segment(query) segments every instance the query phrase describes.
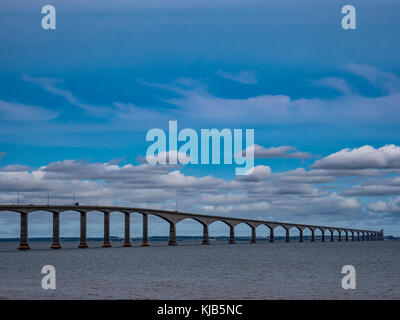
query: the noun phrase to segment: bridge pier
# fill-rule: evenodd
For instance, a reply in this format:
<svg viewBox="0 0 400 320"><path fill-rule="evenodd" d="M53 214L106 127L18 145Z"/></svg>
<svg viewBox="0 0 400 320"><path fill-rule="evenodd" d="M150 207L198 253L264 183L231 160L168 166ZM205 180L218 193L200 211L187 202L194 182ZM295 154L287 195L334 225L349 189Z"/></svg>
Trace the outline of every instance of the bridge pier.
<svg viewBox="0 0 400 320"><path fill-rule="evenodd" d="M253 226L252 229L251 227L252 231L251 243L256 243L256 230Z"/></svg>
<svg viewBox="0 0 400 320"><path fill-rule="evenodd" d="M334 235L332 230L329 231L331 232L330 241L333 242L334 240Z"/></svg>
<svg viewBox="0 0 400 320"><path fill-rule="evenodd" d="M203 224L203 236L202 245L210 245L209 239L208 226L209 225Z"/></svg>
<svg viewBox="0 0 400 320"><path fill-rule="evenodd" d="M102 247L110 247L112 246L110 242L110 236L109 238L110 232L110 213L108 212L104 212L104 239Z"/></svg>
<svg viewBox="0 0 400 320"><path fill-rule="evenodd" d="M363 232L362 235L362 241L365 241L365 236Z"/></svg>
<svg viewBox="0 0 400 320"><path fill-rule="evenodd" d="M338 240L340 243L342 240L342 238L341 231L339 231Z"/></svg>
<svg viewBox="0 0 400 320"><path fill-rule="evenodd" d="M315 231L313 230L311 230L311 242L315 242Z"/></svg>
<svg viewBox="0 0 400 320"><path fill-rule="evenodd" d="M321 242L325 242L325 231L323 230L321 230Z"/></svg>
<svg viewBox="0 0 400 320"><path fill-rule="evenodd" d="M87 225L86 216L86 212L80 212L80 243L78 246L78 248L88 248L88 246L86 236L86 223Z"/></svg>
<svg viewBox="0 0 400 320"><path fill-rule="evenodd" d="M346 242L349 241L348 235L348 231L345 231L345 240Z"/></svg>
<svg viewBox="0 0 400 320"><path fill-rule="evenodd" d="M28 214L26 213L20 213L20 244L18 248L20 250L29 250L30 248L29 244L28 243Z"/></svg>
<svg viewBox="0 0 400 320"><path fill-rule="evenodd" d="M130 213L127 213L126 211L124 220L125 222L125 231L123 247L131 247L132 245L130 239Z"/></svg>
<svg viewBox="0 0 400 320"><path fill-rule="evenodd" d="M168 245L173 245L173 246L177 245L176 236L176 228L175 223L171 222L170 223L170 236Z"/></svg>
<svg viewBox="0 0 400 320"><path fill-rule="evenodd" d="M234 226L230 226L230 233L229 244L236 244L234 230Z"/></svg>
<svg viewBox="0 0 400 320"><path fill-rule="evenodd" d="M353 230L351 233L352 234L351 239L351 241L355 241L355 238Z"/></svg>
<svg viewBox="0 0 400 320"><path fill-rule="evenodd" d="M285 241L286 243L290 242L290 238L289 229L286 229L285 227L286 232L286 236Z"/></svg>
<svg viewBox="0 0 400 320"><path fill-rule="evenodd" d="M61 248L60 241L60 235L59 237L60 231L60 213L58 212L53 212L53 237L52 244L50 248L53 249L59 249Z"/></svg>
<svg viewBox="0 0 400 320"><path fill-rule="evenodd" d="M270 234L269 241L270 243L274 243L274 229L272 228L270 228Z"/></svg>
<svg viewBox="0 0 400 320"><path fill-rule="evenodd" d="M299 238L299 242L303 242L303 230L299 230L300 232Z"/></svg>
<svg viewBox="0 0 400 320"><path fill-rule="evenodd" d="M361 233L357 232L357 241L360 241L360 234Z"/></svg>
<svg viewBox="0 0 400 320"><path fill-rule="evenodd" d="M148 215L146 214L142 214L143 226L142 234L143 234L142 238L142 242L141 246L148 246L150 245L148 241Z"/></svg>

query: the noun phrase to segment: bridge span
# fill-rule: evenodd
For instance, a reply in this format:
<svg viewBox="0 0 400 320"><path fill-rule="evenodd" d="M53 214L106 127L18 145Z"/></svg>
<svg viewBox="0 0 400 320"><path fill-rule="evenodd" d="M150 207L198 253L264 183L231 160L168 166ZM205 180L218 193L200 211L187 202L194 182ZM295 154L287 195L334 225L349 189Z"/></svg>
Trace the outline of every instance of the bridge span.
<svg viewBox="0 0 400 320"><path fill-rule="evenodd" d="M325 242L325 232L330 232L330 241L334 241L334 235L336 232L338 241L342 241L342 235L345 241L370 241L383 240L383 230L377 231L335 227L289 223L284 222L257 220L192 213L144 208L109 206L61 205L0 205L0 212L4 211L20 213L20 244L18 249L23 250L31 249L28 242L28 215L34 212L41 211L46 211L53 214L53 240L50 248L55 249L61 248L60 239L60 213L67 211L74 211L80 214L80 239L79 248L88 248L86 236L87 213L95 211L104 213L104 242L102 247L111 247L110 236L110 213L115 212L120 212L124 214L125 229L123 246L127 247L131 246L130 233L130 213L137 213L142 214L143 218L142 220L143 226L142 246L148 246L148 215L156 215L170 224L169 245L177 245L176 236L176 224L185 219L192 219L203 225L203 239L202 244L206 245L210 244L208 232L208 226L216 221L220 221L228 225L230 229L229 244L235 244L235 226L242 223L247 224L251 229L251 243L256 243L256 228L261 225L268 226L270 233L269 242L274 242L274 229L279 226L285 228L285 241L290 242L290 230L294 228L298 229L299 233L299 241L303 243L303 231L308 228L311 232L311 242L315 242L315 230L321 230L321 241Z"/></svg>

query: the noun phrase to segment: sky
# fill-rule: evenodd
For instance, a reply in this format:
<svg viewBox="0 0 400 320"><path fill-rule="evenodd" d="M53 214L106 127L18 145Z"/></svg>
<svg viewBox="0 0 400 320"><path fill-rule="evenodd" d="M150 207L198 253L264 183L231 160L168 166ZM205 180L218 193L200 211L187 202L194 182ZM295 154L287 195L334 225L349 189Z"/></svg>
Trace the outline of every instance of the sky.
<svg viewBox="0 0 400 320"><path fill-rule="evenodd" d="M111 204L144 206L230 216L378 230L384 229L386 234L400 236L400 84L399 25L400 2L391 0L349 1L190 0L107 1L103 0L62 1L2 0L0 9L0 203L47 203L48 194L53 204L70 204L74 199L84 204ZM167 129L171 120L178 121L178 129L255 129L255 169L249 176L235 176L235 165L174 165L150 166L143 159L150 144L145 138L148 131L154 128ZM51 216L43 212L31 214L29 236L51 236ZM18 237L18 215L11 213L0 213L0 237ZM341 29L341 7L351 3L356 9L357 30ZM61 236L79 235L79 220L76 213L67 213L62 219ZM46 3L56 7L56 30L43 30L41 9ZM93 213L89 221L89 236L101 236L103 227L101 213ZM184 221L177 227L178 235L202 234L201 226L192 221ZM152 217L150 234L168 234L168 224ZM115 235L123 235L123 216L116 214L110 232ZM140 232L140 214L133 219L134 234ZM248 226L240 225L237 233L245 235L250 233ZM228 232L227 226L220 225L209 233Z"/></svg>

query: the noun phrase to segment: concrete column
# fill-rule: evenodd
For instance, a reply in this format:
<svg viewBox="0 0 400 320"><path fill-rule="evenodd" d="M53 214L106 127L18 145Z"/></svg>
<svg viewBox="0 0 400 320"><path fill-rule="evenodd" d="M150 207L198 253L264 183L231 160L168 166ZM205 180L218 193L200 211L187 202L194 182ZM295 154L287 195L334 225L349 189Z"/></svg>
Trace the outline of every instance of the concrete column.
<svg viewBox="0 0 400 320"><path fill-rule="evenodd" d="M269 242L272 243L274 242L274 229L272 228L270 228L270 233Z"/></svg>
<svg viewBox="0 0 400 320"><path fill-rule="evenodd" d="M357 232L357 241L360 241L360 234L361 233Z"/></svg>
<svg viewBox="0 0 400 320"><path fill-rule="evenodd" d="M303 242L303 230L299 230L300 233L299 238L299 242Z"/></svg>
<svg viewBox="0 0 400 320"><path fill-rule="evenodd" d="M80 243L78 247L79 248L86 248L88 247L87 243L86 234L86 212L80 212Z"/></svg>
<svg viewBox="0 0 400 320"><path fill-rule="evenodd" d="M112 246L110 242L110 213L108 212L104 212L104 239L102 247L110 247Z"/></svg>
<svg viewBox="0 0 400 320"><path fill-rule="evenodd" d="M323 230L321 230L321 242L325 242L325 231Z"/></svg>
<svg viewBox="0 0 400 320"><path fill-rule="evenodd" d="M20 213L20 244L18 248L20 250L26 250L30 249L30 247L28 243L28 214L26 213Z"/></svg>
<svg viewBox="0 0 400 320"><path fill-rule="evenodd" d="M348 235L348 231L346 231L345 234L345 240L346 242L349 241Z"/></svg>
<svg viewBox="0 0 400 320"><path fill-rule="evenodd" d="M204 224L203 225L203 239L202 244L204 245L208 245L210 244L209 239L208 229L208 225Z"/></svg>
<svg viewBox="0 0 400 320"><path fill-rule="evenodd" d="M234 230L234 226L230 226L230 235L229 244L234 244L236 243L235 238Z"/></svg>
<svg viewBox="0 0 400 320"><path fill-rule="evenodd" d="M341 231L339 231L338 238L339 243L342 239Z"/></svg>
<svg viewBox="0 0 400 320"><path fill-rule="evenodd" d="M334 240L334 235L332 230L329 231L331 232L330 241L333 242Z"/></svg>
<svg viewBox="0 0 400 320"><path fill-rule="evenodd" d="M311 237L311 242L315 242L315 230L311 230L311 234L312 232Z"/></svg>
<svg viewBox="0 0 400 320"><path fill-rule="evenodd" d="M285 242L288 242L286 243L290 242L290 236L289 229L285 229L286 231L286 235Z"/></svg>
<svg viewBox="0 0 400 320"><path fill-rule="evenodd" d="M142 229L143 234L142 238L142 242L141 246L149 246L148 237L148 215L146 214L142 214L143 226L143 231Z"/></svg>
<svg viewBox="0 0 400 320"><path fill-rule="evenodd" d="M362 235L362 241L365 241L365 236L363 232Z"/></svg>
<svg viewBox="0 0 400 320"><path fill-rule="evenodd" d="M256 243L256 230L253 226L252 229L251 227L252 231L251 243Z"/></svg>
<svg viewBox="0 0 400 320"><path fill-rule="evenodd" d="M168 245L177 245L176 238L176 230L175 223L170 222L170 236Z"/></svg>
<svg viewBox="0 0 400 320"><path fill-rule="evenodd" d="M53 239L52 244L50 248L53 249L59 249L61 248L60 241L60 213L58 212L53 212Z"/></svg>
<svg viewBox="0 0 400 320"><path fill-rule="evenodd" d="M130 234L130 213L125 213L125 233L123 247L131 247Z"/></svg>
<svg viewBox="0 0 400 320"><path fill-rule="evenodd" d="M355 241L355 239L354 232L350 232L352 233L351 240L351 241Z"/></svg>

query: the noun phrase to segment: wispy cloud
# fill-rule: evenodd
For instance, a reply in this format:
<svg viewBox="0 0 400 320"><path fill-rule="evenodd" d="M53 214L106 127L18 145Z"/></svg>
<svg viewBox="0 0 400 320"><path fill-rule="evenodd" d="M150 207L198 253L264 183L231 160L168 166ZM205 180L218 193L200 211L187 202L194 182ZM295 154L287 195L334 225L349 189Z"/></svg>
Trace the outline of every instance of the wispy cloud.
<svg viewBox="0 0 400 320"><path fill-rule="evenodd" d="M315 83L318 85L329 87L336 90L345 95L350 95L354 93L354 89L348 84L346 80L341 78L335 77L326 77L328 78L323 78L316 81Z"/></svg>
<svg viewBox="0 0 400 320"><path fill-rule="evenodd" d="M97 117L104 117L109 116L111 111L109 108L82 103L74 94L67 90L57 87L56 84L61 82L61 80L50 78L43 77L41 78L34 78L27 75L23 75L22 78L25 81L40 85L44 89L49 92L55 95L60 96L64 98L71 104L80 108L84 110L91 115Z"/></svg>
<svg viewBox="0 0 400 320"><path fill-rule="evenodd" d="M223 78L234 81L244 84L253 84L257 83L257 80L255 75L254 72L244 70L244 71L235 72L231 72L219 71L217 74Z"/></svg>
<svg viewBox="0 0 400 320"><path fill-rule="evenodd" d="M11 102L0 100L0 120L11 121L19 121L26 122L43 121L52 120L58 116L58 113L52 110L49 110L42 107Z"/></svg>

